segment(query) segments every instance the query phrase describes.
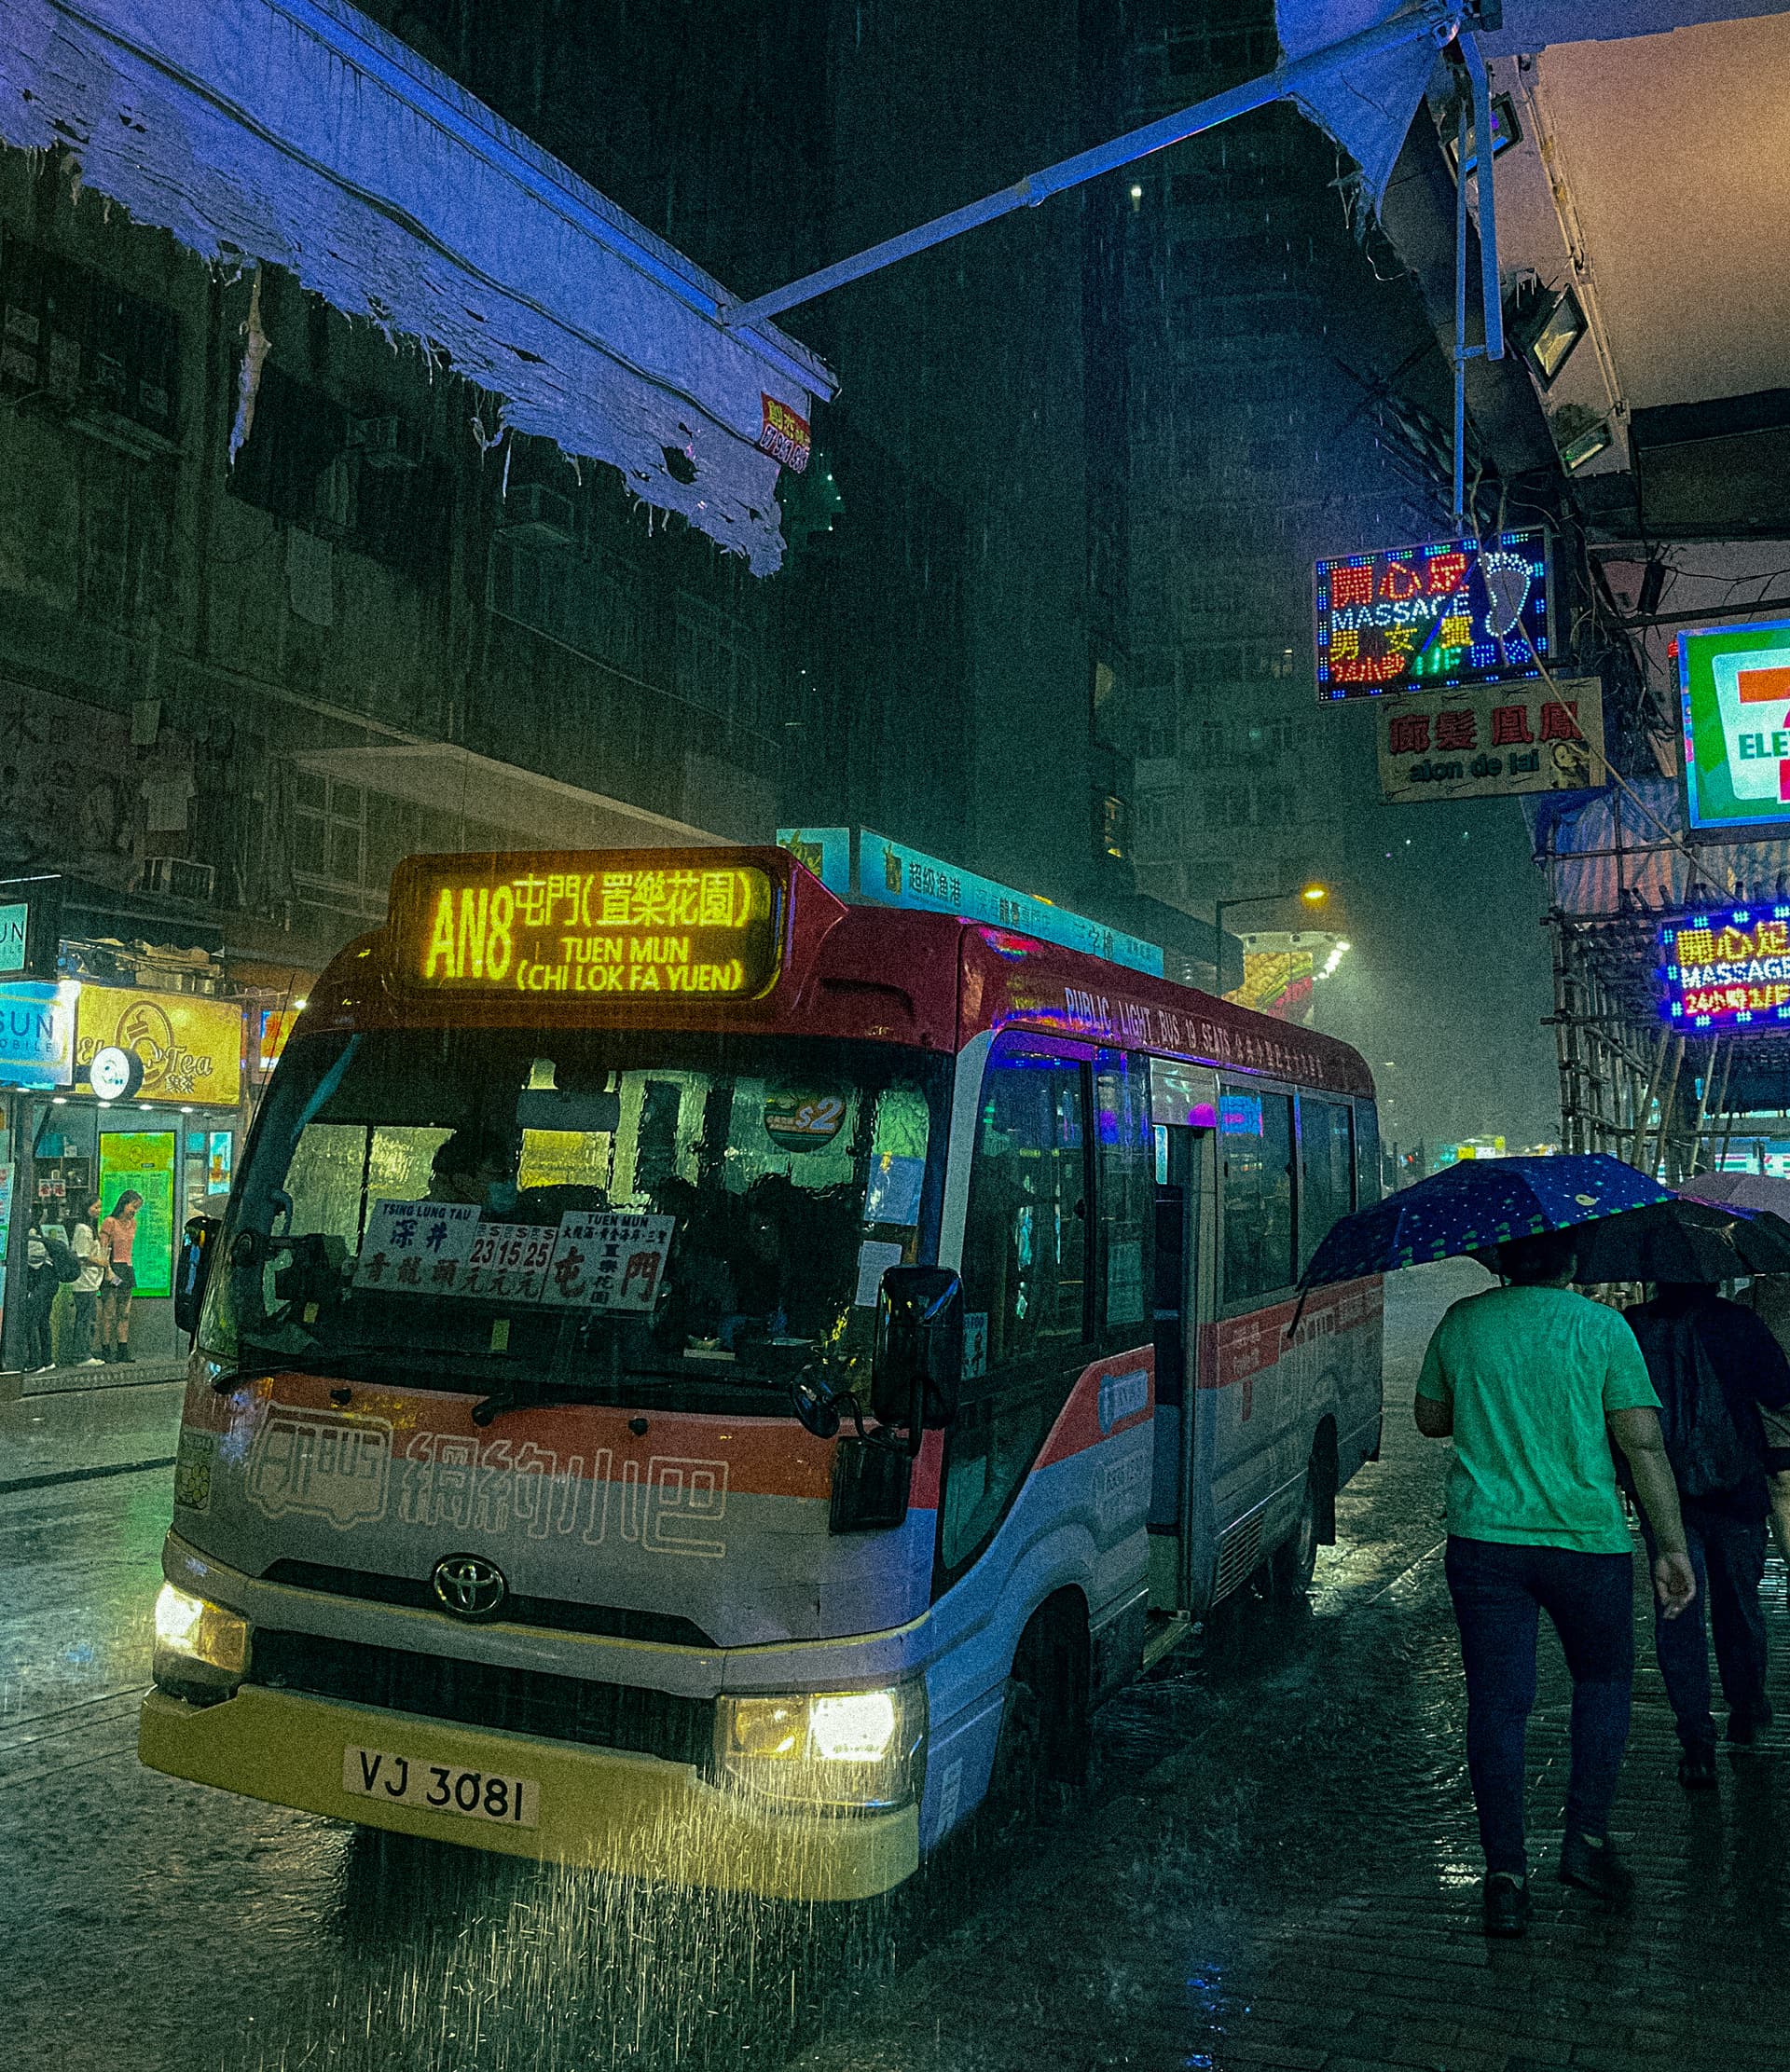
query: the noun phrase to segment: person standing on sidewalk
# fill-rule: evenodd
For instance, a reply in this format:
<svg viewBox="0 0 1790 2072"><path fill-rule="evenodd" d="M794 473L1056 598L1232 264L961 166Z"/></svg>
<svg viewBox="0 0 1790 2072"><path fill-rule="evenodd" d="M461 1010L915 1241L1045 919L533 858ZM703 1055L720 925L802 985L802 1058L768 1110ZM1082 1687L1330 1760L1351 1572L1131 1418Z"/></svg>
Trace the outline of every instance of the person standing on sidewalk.
<svg viewBox="0 0 1790 2072"><path fill-rule="evenodd" d="M103 1360L129 1365L133 1360L128 1343L131 1303L135 1285L132 1260L137 1212L143 1197L136 1190L127 1190L118 1196L111 1214L101 1224L98 1235L103 1269L100 1319Z"/></svg>
<svg viewBox="0 0 1790 2072"><path fill-rule="evenodd" d="M41 1201L34 1201L30 1209L27 1241L27 1269L25 1305L26 1344L25 1365L27 1371L37 1373L48 1371L53 1366L50 1317L59 1281L44 1228L44 1213Z"/></svg>
<svg viewBox="0 0 1790 2072"><path fill-rule="evenodd" d="M1503 1937L1522 1934L1530 1909L1524 1816L1525 1726L1535 1697L1539 1612L1546 1610L1559 1635L1573 1681L1570 1772L1559 1878L1618 1905L1633 1883L1607 1841L1607 1826L1629 1731L1633 1657L1632 1542L1616 1479L1611 1443L1622 1452L1656 1538L1653 1587L1667 1618L1678 1616L1697 1590L1658 1418L1658 1401L1633 1334L1618 1312L1571 1290L1576 1242L1570 1229L1505 1243L1495 1256L1506 1284L1453 1305L1431 1338L1417 1385L1414 1420L1425 1436L1454 1440L1447 1484L1446 1574L1460 1634L1468 1700L1467 1759L1487 1869L1483 1896L1484 1931Z"/></svg>
<svg viewBox="0 0 1790 2072"><path fill-rule="evenodd" d="M74 1313L72 1360L87 1366L105 1364L95 1352L95 1332L98 1305L104 1269L98 1241L101 1204L97 1197L87 1201L70 1233L69 1245L81 1269L71 1289Z"/></svg>
<svg viewBox="0 0 1790 2072"><path fill-rule="evenodd" d="M1790 1412L1763 1411L1761 1415L1767 1451L1765 1461L1770 1529L1786 1569L1790 1571ZM1780 1349L1790 1354L1790 1274L1756 1275L1744 1294L1743 1302L1767 1324Z"/></svg>
<svg viewBox="0 0 1790 2072"><path fill-rule="evenodd" d="M1790 1406L1790 1364L1769 1327L1748 1309L1722 1298L1714 1283L1660 1283L1652 1300L1626 1311L1661 1404L1661 1420L1700 1599L1706 1600L1731 1745L1749 1746L1772 1717L1766 1688L1767 1633L1758 1600L1766 1547L1768 1445L1760 1412ZM1683 1749L1677 1777L1686 1790L1713 1790L1717 1782L1705 1619L1700 1605L1691 1617L1656 1623L1656 1651Z"/></svg>

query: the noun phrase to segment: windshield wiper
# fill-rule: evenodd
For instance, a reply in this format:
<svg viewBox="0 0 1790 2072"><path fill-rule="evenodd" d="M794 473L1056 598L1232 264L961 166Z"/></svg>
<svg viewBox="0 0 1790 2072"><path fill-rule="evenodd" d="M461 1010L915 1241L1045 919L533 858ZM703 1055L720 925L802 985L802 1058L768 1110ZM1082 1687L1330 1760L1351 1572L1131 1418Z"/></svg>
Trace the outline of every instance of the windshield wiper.
<svg viewBox="0 0 1790 2072"><path fill-rule="evenodd" d="M366 1386L378 1385L379 1377L367 1370L380 1362L408 1369L425 1362L475 1360L480 1357L479 1349L406 1345L401 1347L371 1346L334 1350L320 1347L289 1353L271 1352L220 1374L212 1383L214 1393L225 1394L242 1381L296 1372L340 1373L346 1368L350 1378Z"/></svg>

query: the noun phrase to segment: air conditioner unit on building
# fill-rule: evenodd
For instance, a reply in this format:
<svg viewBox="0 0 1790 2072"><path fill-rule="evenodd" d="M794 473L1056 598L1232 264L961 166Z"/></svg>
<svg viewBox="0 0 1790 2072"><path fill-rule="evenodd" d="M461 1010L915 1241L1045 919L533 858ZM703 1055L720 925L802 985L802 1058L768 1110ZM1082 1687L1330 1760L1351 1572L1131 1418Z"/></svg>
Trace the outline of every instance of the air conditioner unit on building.
<svg viewBox="0 0 1790 2072"><path fill-rule="evenodd" d="M214 866L178 857L145 857L139 874L139 890L195 904L210 904L214 898Z"/></svg>
<svg viewBox="0 0 1790 2072"><path fill-rule="evenodd" d="M348 448L361 453L365 465L377 469L411 470L420 466L425 457L423 432L420 424L393 414L351 419Z"/></svg>
<svg viewBox="0 0 1790 2072"><path fill-rule="evenodd" d="M506 532L554 544L572 544L576 537L575 514L570 499L539 484L526 484L512 489L500 506L499 523Z"/></svg>

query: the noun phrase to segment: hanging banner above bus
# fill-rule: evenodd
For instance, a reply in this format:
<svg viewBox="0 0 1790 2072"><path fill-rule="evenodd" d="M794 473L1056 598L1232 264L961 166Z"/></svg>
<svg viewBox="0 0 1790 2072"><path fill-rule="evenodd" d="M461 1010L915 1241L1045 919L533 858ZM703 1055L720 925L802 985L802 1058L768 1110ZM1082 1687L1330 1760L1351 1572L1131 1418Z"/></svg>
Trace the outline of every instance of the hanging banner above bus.
<svg viewBox="0 0 1790 2072"><path fill-rule="evenodd" d="M736 860L725 851L525 853L407 858L393 876L392 915L403 983L421 990L487 995L519 991L536 995L651 995L680 1000L750 999L767 992L778 971L778 908L772 877L762 865Z"/></svg>
<svg viewBox="0 0 1790 2072"><path fill-rule="evenodd" d="M1315 570L1315 647L1318 694L1323 702L1536 678L1542 661L1551 666L1554 652L1549 544L1545 529L1508 530L1481 541L1465 538L1318 561Z"/></svg>
<svg viewBox="0 0 1790 2072"><path fill-rule="evenodd" d="M1790 903L1751 904L1694 915L1663 926L1660 931L1663 990L1662 1017L1670 1026L1686 1034L1781 1033L1790 1019Z"/></svg>
<svg viewBox="0 0 1790 2072"><path fill-rule="evenodd" d="M1685 632L1676 640L1689 823L1693 829L1714 831L1790 823L1790 619Z"/></svg>
<svg viewBox="0 0 1790 2072"><path fill-rule="evenodd" d="M778 842L843 899L952 915L1017 931L1160 977L1165 972L1163 948L1036 896L984 877L870 830L786 828L778 830Z"/></svg>

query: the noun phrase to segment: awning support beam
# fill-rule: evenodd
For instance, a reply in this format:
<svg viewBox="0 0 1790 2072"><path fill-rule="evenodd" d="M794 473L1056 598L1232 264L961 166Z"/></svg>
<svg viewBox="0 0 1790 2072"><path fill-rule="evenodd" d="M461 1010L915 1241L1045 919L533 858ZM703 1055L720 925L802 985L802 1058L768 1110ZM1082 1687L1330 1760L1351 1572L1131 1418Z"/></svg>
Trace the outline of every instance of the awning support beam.
<svg viewBox="0 0 1790 2072"><path fill-rule="evenodd" d="M720 321L730 328L760 322L1023 208L1034 208L1054 196L1274 102L1296 97L1302 88L1345 64L1427 38L1441 47L1455 35L1463 10L1459 0L1423 0L1410 11L1279 66L1270 73L1026 176L1012 185L745 303L723 308Z"/></svg>

